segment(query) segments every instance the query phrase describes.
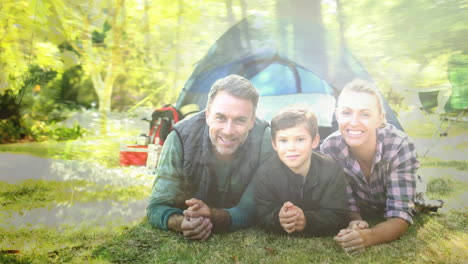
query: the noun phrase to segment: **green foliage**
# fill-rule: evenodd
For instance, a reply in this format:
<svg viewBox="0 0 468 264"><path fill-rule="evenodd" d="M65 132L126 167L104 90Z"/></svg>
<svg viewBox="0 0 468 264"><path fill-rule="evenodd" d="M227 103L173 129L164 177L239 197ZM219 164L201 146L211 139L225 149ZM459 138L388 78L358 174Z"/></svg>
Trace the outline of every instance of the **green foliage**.
<svg viewBox="0 0 468 264"><path fill-rule="evenodd" d="M452 167L457 169L461 171L468 171L468 161L459 161L455 160L445 161L439 159L427 157L423 158L421 158L421 162L423 167L430 167L443 168Z"/></svg>
<svg viewBox="0 0 468 264"><path fill-rule="evenodd" d="M22 138L26 133L24 128L19 125L20 123L19 119L16 116L15 118L5 119L0 119L0 143L13 142L14 142Z"/></svg>
<svg viewBox="0 0 468 264"><path fill-rule="evenodd" d="M58 125L35 119L26 114L17 122L12 119L6 119L0 120L0 143L4 143L15 142L20 140L33 141L38 141L55 140L59 141L68 140L72 140L80 138L87 133L87 130L82 128L77 122L71 128L63 125Z"/></svg>
<svg viewBox="0 0 468 264"><path fill-rule="evenodd" d="M2 95L0 95L0 104L2 111L0 118L0 143L13 142L21 140L45 141L49 139L56 140L72 140L83 136L86 132L79 124L75 124L71 127L57 125L56 123L65 119L70 111L77 108L77 103L81 103L90 105L92 101L96 101L91 90L83 89L79 90L73 81L80 82L81 76L79 73L80 67L74 67L66 71L64 75L58 75L56 71L43 69L37 65L32 65L24 78L25 82L19 94L15 95L12 90L8 90ZM67 99L71 99L72 104L69 104Z"/></svg>
<svg viewBox="0 0 468 264"><path fill-rule="evenodd" d="M47 91L49 94L43 96L54 99L54 103L70 109L78 109L82 107L90 108L98 105L98 99L92 83L86 76L81 65L75 65L65 70L61 77L48 84ZM51 96L49 93L55 93Z"/></svg>
<svg viewBox="0 0 468 264"><path fill-rule="evenodd" d="M80 126L76 121L75 123L72 127L60 126L55 126L53 130L49 132L49 138L59 141L68 140L74 140L83 137L83 136L87 131Z"/></svg>
<svg viewBox="0 0 468 264"><path fill-rule="evenodd" d="M454 191L454 187L455 183L450 179L436 178L438 179L433 179L428 183L427 188L428 193L442 195L446 195Z"/></svg>
<svg viewBox="0 0 468 264"><path fill-rule="evenodd" d="M468 19L468 15L466 1L451 0L447 1L430 1L426 0L404 1L395 0L385 1L375 1L361 0L359 1L339 1L342 6L342 12L337 14L344 22L346 40L354 54L360 59L378 85L385 93L397 98L403 98L402 92L406 90L425 89L449 85L449 80L447 75L448 59L452 54L460 53L465 50L468 33L468 24L464 22ZM390 100L391 105L400 109L406 108L397 100Z"/></svg>

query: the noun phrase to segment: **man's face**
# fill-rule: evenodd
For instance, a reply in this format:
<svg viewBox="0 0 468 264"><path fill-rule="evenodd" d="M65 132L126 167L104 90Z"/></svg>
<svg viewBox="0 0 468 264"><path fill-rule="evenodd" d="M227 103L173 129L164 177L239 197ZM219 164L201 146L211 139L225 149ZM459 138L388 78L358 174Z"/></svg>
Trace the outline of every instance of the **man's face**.
<svg viewBox="0 0 468 264"><path fill-rule="evenodd" d="M253 127L255 120L254 106L251 100L235 97L224 91L217 92L217 94L211 104L206 111L206 121L209 128L209 135L214 148L213 150L218 158L224 160L229 160L233 158L237 150L247 139L249 131Z"/></svg>

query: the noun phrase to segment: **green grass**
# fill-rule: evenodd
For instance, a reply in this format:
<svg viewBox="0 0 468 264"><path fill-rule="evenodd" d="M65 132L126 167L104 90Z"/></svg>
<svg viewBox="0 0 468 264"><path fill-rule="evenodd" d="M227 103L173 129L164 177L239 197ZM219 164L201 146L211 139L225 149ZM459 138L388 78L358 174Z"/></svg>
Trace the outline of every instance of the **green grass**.
<svg viewBox="0 0 468 264"><path fill-rule="evenodd" d="M317 238L289 237L267 233L256 228L252 228L231 233L217 234L204 243L185 240L181 235L151 228L146 221L127 229L115 230L111 232L95 230L86 232L67 231L59 234L51 230L41 229L29 230L25 229L16 231L0 230L0 239L12 245L23 245L15 248L21 251L16 254L0 254L0 262L7 263L200 263L465 263L468 258L467 212L452 212L447 214L421 215L415 218L415 223L402 238L392 243L371 247L362 254L356 255L346 254L336 245L331 237Z"/></svg>
<svg viewBox="0 0 468 264"><path fill-rule="evenodd" d="M454 160L450 161L444 161L436 158L428 157L423 157L425 158L420 158L421 166L421 167L430 168L455 168L462 171L468 171L468 161L465 160L463 161Z"/></svg>
<svg viewBox="0 0 468 264"><path fill-rule="evenodd" d="M8 230L10 229L0 228L0 241L2 241L1 249L17 249L19 252L15 254L0 254L0 263L82 263L90 260L95 248L118 235L119 230L112 231L94 230L89 230L85 232L72 230L62 230L62 232L58 232L44 228L29 229L27 228Z"/></svg>
<svg viewBox="0 0 468 264"><path fill-rule="evenodd" d="M441 132L447 132L449 136L456 136L465 135L468 128L468 122L460 121L457 122L453 121L441 121L437 115L431 115L424 117L424 114L421 119L411 119L414 117L406 117L401 120L402 124L406 133L412 137L415 136L427 138L438 137ZM406 118L407 120L403 120Z"/></svg>
<svg viewBox="0 0 468 264"><path fill-rule="evenodd" d="M6 212L11 211L19 212L25 210L30 210L36 208L45 207L52 202L72 204L76 202L84 202L110 200L117 201L123 201L140 200L149 197L150 192L147 188L140 186L129 186L127 187L111 185L99 186L92 182L72 180L74 181L54 181L32 180L27 180L19 184L11 184L0 182L0 211Z"/></svg>

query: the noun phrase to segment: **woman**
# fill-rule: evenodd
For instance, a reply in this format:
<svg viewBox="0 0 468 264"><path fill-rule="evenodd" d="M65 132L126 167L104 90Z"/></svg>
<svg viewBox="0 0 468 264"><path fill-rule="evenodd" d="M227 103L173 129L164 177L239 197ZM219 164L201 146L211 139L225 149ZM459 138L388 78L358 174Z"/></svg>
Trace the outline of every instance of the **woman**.
<svg viewBox="0 0 468 264"><path fill-rule="evenodd" d="M369 83L362 80L355 80L345 86L340 95L335 113L339 128L340 129L325 139L321 147L322 152L332 157L343 167L349 182L348 191L351 220L347 228L340 231L334 239L346 252L363 251L366 247L395 240L405 233L412 221L416 183L416 172L419 166L414 146L406 134L385 121L385 114L381 97L378 91ZM368 219L374 216L383 216L387 219L371 228L364 219Z"/></svg>

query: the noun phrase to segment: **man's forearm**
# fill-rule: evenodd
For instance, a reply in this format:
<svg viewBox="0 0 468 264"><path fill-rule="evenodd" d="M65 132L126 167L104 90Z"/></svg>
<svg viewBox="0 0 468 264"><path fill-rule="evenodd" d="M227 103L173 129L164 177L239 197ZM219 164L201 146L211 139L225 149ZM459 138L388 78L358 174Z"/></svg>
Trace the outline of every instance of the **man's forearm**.
<svg viewBox="0 0 468 264"><path fill-rule="evenodd" d="M211 209L211 214L210 219L213 224L215 233L216 232L224 232L229 230L231 223L231 219L230 215L227 211L220 209Z"/></svg>
<svg viewBox="0 0 468 264"><path fill-rule="evenodd" d="M170 216L168 220L168 227L169 229L177 232L181 232L182 231L181 226L181 224L183 220L184 216L180 214L174 214Z"/></svg>

